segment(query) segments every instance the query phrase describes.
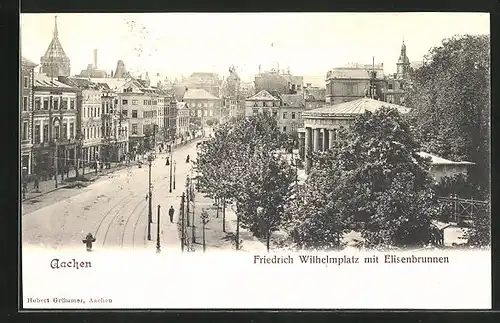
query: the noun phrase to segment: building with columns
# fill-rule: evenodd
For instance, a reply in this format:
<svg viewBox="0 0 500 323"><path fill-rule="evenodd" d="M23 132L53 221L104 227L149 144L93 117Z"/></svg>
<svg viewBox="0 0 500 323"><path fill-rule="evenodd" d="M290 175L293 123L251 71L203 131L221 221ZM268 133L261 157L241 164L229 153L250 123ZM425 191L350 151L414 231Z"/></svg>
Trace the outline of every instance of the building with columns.
<svg viewBox="0 0 500 323"><path fill-rule="evenodd" d="M383 107L388 107L397 109L400 113L404 114L408 113L410 109L402 106L368 98L364 98L347 102L306 111L301 114L304 121L304 128L300 129L299 134L299 153L301 157L305 162L306 175L309 172L311 165L310 153L314 151L321 151L328 150L337 138L337 132L342 127L346 128L350 126L356 117L363 114L367 111L373 112Z"/></svg>
<svg viewBox="0 0 500 323"><path fill-rule="evenodd" d="M57 23L57 17L56 15L53 36L48 48L47 47L46 53L42 56L40 60L41 64L41 73L43 73L50 77L66 76L70 76L70 59L67 57L59 40L58 28Z"/></svg>
<svg viewBox="0 0 500 323"><path fill-rule="evenodd" d="M56 168L60 171L65 170L70 166L75 165L77 149L76 133L79 127L78 122L78 114L79 108L77 102L79 89L70 86L58 81L43 74L35 73L34 96L33 127L33 172L44 177L53 176Z"/></svg>
<svg viewBox="0 0 500 323"><path fill-rule="evenodd" d="M32 137L33 129L33 115L34 93L33 89L34 83L34 68L38 65L23 57L21 58L20 97L20 107L19 111L20 115L20 128L21 154L21 166L23 176L32 174L32 153L33 135Z"/></svg>

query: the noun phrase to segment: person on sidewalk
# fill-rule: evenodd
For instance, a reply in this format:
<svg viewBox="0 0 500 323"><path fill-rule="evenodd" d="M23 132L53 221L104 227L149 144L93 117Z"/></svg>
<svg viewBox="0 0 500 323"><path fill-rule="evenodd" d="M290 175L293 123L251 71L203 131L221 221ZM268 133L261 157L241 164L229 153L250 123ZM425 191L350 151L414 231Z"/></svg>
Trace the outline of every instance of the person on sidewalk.
<svg viewBox="0 0 500 323"><path fill-rule="evenodd" d="M172 204L169 210L169 212L170 222L173 223L173 219L174 213L175 212L173 207Z"/></svg>

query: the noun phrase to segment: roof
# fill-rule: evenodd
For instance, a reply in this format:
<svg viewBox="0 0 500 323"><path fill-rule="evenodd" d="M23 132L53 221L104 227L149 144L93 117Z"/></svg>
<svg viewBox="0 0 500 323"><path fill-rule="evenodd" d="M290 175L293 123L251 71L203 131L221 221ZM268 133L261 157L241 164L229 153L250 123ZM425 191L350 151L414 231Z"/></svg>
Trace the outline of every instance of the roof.
<svg viewBox="0 0 500 323"><path fill-rule="evenodd" d="M302 85L303 83L303 77L301 76L294 76L290 74L282 74L281 76L289 82L293 84L298 84Z"/></svg>
<svg viewBox="0 0 500 323"><path fill-rule="evenodd" d="M448 160L432 154L424 152L420 152L417 154L421 157L426 158L430 158L431 160L432 165L474 165L474 163L465 161L461 161L459 162Z"/></svg>
<svg viewBox="0 0 500 323"><path fill-rule="evenodd" d="M261 91L254 95L246 99L246 100L251 101L278 101L281 100L271 95L268 91L264 90L261 90Z"/></svg>
<svg viewBox="0 0 500 323"><path fill-rule="evenodd" d="M184 94L183 99L186 100L186 99L190 100L194 99L207 100L218 100L218 98L203 89L192 89L188 88L188 89Z"/></svg>
<svg viewBox="0 0 500 323"><path fill-rule="evenodd" d="M284 106L295 107L304 107L304 99L302 95L300 94L284 94L280 96Z"/></svg>
<svg viewBox="0 0 500 323"><path fill-rule="evenodd" d="M386 107L393 108L397 109L399 112L404 114L409 112L412 109L402 106L382 101L376 100L369 98L364 98L355 100L334 105L327 105L323 107L303 112L303 117L310 116L324 116L347 115L351 115L353 116L363 114L367 111L374 112L382 107Z"/></svg>
<svg viewBox="0 0 500 323"><path fill-rule="evenodd" d="M90 78L90 81L96 83L102 83L107 84L110 89L114 90L122 87L131 79L129 78Z"/></svg>
<svg viewBox="0 0 500 323"><path fill-rule="evenodd" d="M74 89L74 88L68 85L58 81L56 78L52 78L47 76L46 74L38 73L34 73L35 87L50 87L59 88Z"/></svg>
<svg viewBox="0 0 500 323"><path fill-rule="evenodd" d="M326 77L327 79L332 78L357 79L370 79L370 73L373 69L377 73L376 78L381 80L384 76L383 65L375 65L374 69L373 66L369 64L352 64L346 67L340 67L334 68L328 72Z"/></svg>
<svg viewBox="0 0 500 323"><path fill-rule="evenodd" d="M49 62L54 60L58 60L66 62L69 62L69 59L65 53L60 42L58 37L57 24L57 17L55 17L55 22L53 36L51 42L48 47L44 55L41 59L42 62L45 61Z"/></svg>
<svg viewBox="0 0 500 323"><path fill-rule="evenodd" d="M184 109L188 108L187 103L185 102L177 102L176 104L176 108L179 109Z"/></svg>
<svg viewBox="0 0 500 323"><path fill-rule="evenodd" d="M305 97L307 101L325 101L326 93L326 89L322 88L315 88L317 87L311 88L306 88L308 87L304 88L305 93Z"/></svg>
<svg viewBox="0 0 500 323"><path fill-rule="evenodd" d="M39 65L29 60L24 57L21 57L21 63L23 66L32 67L37 67L35 66Z"/></svg>

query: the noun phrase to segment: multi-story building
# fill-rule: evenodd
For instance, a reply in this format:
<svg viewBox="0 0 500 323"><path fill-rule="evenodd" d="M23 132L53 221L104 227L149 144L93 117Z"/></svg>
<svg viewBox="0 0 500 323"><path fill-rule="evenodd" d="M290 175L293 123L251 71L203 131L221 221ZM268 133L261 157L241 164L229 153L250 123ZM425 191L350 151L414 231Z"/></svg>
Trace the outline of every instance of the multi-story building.
<svg viewBox="0 0 500 323"><path fill-rule="evenodd" d="M380 85L384 80L383 63L375 65L376 64L358 64L354 63L343 67L337 67L328 72L326 78L326 102L330 104L337 104L350 101L369 96L372 79L376 80ZM379 86L379 91L375 91L380 93L382 88L383 87Z"/></svg>
<svg viewBox="0 0 500 323"><path fill-rule="evenodd" d="M116 162L124 160L125 157L128 152L128 126L127 122L123 122L122 116L120 112L117 108L117 94L110 90L107 84L100 84L102 87L101 99L102 103L101 111L102 129L102 145L103 151L101 159L103 161L111 161Z"/></svg>
<svg viewBox="0 0 500 323"><path fill-rule="evenodd" d="M345 67L335 68L328 72L326 78L326 102L330 104L337 104L354 100L366 97L391 103L404 104L404 96L408 82L410 66L411 65L406 54L406 47L403 41L400 56L397 63L397 73L389 76L384 75L383 64L350 64Z"/></svg>
<svg viewBox="0 0 500 323"><path fill-rule="evenodd" d="M220 98L221 96L221 89L222 81L219 79L217 74L213 73L195 72L187 78L176 84L176 89L175 94L177 98L182 98L187 90L188 89L202 89L206 91L215 97Z"/></svg>
<svg viewBox="0 0 500 323"><path fill-rule="evenodd" d="M304 98L302 94L286 94L281 96L281 103L278 114L278 126L281 131L287 133L293 133L303 126L302 114L305 110L305 103Z"/></svg>
<svg viewBox="0 0 500 323"><path fill-rule="evenodd" d="M21 166L23 176L32 174L32 152L33 142L32 138L33 128L33 111L34 93L33 89L34 83L34 68L38 65L23 57L21 59L20 94L20 128L21 156Z"/></svg>
<svg viewBox="0 0 500 323"><path fill-rule="evenodd" d="M81 158L82 162L87 163L96 162L94 161L104 159L104 154L101 154L101 148L103 145L104 130L102 126L103 121L102 116L102 97L104 86L92 82L87 79L60 77L59 80L68 85L80 89L81 93L80 137Z"/></svg>
<svg viewBox="0 0 500 323"><path fill-rule="evenodd" d="M190 120L192 111L189 106L189 103L185 102L177 102L176 105L177 118L176 119L176 137L182 139L187 138L190 134Z"/></svg>
<svg viewBox="0 0 500 323"><path fill-rule="evenodd" d="M47 49L46 53L42 56L40 60L41 64L41 72L45 74L50 77L66 76L70 76L70 59L66 55L59 40L57 25L57 17L55 17L55 22L52 40Z"/></svg>
<svg viewBox="0 0 500 323"><path fill-rule="evenodd" d="M173 141L175 138L177 134L177 104L178 102L172 97L171 96L169 104L165 107L166 111L165 112L165 119L166 123L165 125L167 130L166 133L166 137L165 137L167 141Z"/></svg>
<svg viewBox="0 0 500 323"><path fill-rule="evenodd" d="M303 93L303 76L295 76L290 74L290 71L284 71L280 73L279 71L272 70L267 72L261 73L255 76L255 92L260 92L261 90L265 90L273 95L290 94L299 94Z"/></svg>
<svg viewBox="0 0 500 323"><path fill-rule="evenodd" d="M198 126L204 127L206 125L206 121L210 119L214 119L220 122L221 110L221 100L215 96L203 89L192 89L188 88L184 94L182 102L188 103L188 105L191 111L191 122Z"/></svg>
<svg viewBox="0 0 500 323"><path fill-rule="evenodd" d="M54 176L56 168L60 173L68 169L76 164L77 154L77 147L76 134L79 127L78 122L79 107L77 103L78 89L67 85L55 79L42 74L35 73L33 124L33 172L44 177Z"/></svg>
<svg viewBox="0 0 500 323"><path fill-rule="evenodd" d="M117 91L118 107L122 112L123 116L129 119L129 150L138 153L142 153L149 149L153 148L155 135L158 131L157 107L158 103L158 94L155 89L146 87L136 80L132 79L127 82Z"/></svg>
<svg viewBox="0 0 500 323"><path fill-rule="evenodd" d="M265 90L261 90L261 91L245 100L245 117L254 116L261 113L268 115L273 116L278 119L278 115L281 103L280 99L272 95Z"/></svg>
<svg viewBox="0 0 500 323"><path fill-rule="evenodd" d="M325 103L326 88L315 87L313 87L311 83L307 83L305 88L304 89L305 106L306 110L316 109L317 108L322 107Z"/></svg>

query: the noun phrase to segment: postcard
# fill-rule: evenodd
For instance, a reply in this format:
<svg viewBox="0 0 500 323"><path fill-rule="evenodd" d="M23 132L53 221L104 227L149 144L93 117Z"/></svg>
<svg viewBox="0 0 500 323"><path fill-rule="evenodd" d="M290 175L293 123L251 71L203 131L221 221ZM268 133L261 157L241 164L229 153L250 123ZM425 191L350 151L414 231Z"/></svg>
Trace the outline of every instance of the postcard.
<svg viewBox="0 0 500 323"><path fill-rule="evenodd" d="M485 13L372 13L191 13L21 14L20 83L20 250L20 310L107 309L491 309L491 267L490 54L489 15Z"/></svg>

